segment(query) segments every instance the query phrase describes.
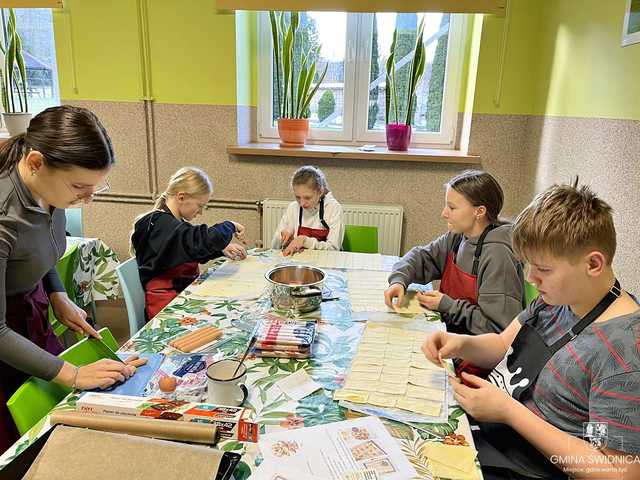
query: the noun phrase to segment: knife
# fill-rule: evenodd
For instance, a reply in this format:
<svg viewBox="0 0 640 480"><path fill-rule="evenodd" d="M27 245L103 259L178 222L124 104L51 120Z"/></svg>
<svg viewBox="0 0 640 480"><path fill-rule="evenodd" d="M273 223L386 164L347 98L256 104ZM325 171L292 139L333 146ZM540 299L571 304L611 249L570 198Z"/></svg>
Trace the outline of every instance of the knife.
<svg viewBox="0 0 640 480"><path fill-rule="evenodd" d="M96 353L98 353L101 358L108 358L117 361L121 363L126 363L102 340L98 339L94 337L89 337L88 341Z"/></svg>

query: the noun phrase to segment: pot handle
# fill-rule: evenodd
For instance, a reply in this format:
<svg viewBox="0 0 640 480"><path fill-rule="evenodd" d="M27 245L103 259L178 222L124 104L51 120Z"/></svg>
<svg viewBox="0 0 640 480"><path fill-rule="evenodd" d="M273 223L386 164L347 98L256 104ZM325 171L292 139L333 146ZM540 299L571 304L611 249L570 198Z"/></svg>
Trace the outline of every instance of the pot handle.
<svg viewBox="0 0 640 480"><path fill-rule="evenodd" d="M317 296L321 296L323 292L319 289L310 287L310 288L303 289L299 291L293 291L289 294L295 298L307 298Z"/></svg>

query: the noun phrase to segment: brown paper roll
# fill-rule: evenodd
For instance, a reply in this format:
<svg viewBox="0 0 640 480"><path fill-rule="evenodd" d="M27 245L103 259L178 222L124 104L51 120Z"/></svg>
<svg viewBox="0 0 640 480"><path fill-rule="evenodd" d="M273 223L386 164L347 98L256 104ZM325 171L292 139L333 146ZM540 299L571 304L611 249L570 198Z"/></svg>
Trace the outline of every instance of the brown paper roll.
<svg viewBox="0 0 640 480"><path fill-rule="evenodd" d="M60 424L109 432L123 433L160 439L210 444L215 444L217 440L217 426L210 424L157 419L134 417L121 417L117 416L83 413L72 411L61 411L51 413L51 425Z"/></svg>

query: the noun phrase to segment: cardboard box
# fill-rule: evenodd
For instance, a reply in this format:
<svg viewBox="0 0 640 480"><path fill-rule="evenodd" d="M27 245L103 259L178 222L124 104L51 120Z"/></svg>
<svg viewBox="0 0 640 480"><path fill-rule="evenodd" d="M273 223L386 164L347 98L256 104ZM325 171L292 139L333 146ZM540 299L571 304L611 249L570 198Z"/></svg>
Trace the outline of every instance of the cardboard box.
<svg viewBox="0 0 640 480"><path fill-rule="evenodd" d="M139 416L179 421L212 423L217 425L220 438L225 439L234 439L240 441L257 442L259 425L251 421L252 417L250 410L243 407L223 406L158 398L117 395L104 393L88 392L81 396L76 405L76 410L80 412L112 415Z"/></svg>
<svg viewBox="0 0 640 480"><path fill-rule="evenodd" d="M44 478L85 479L116 479L129 478L126 474L133 473L133 469L144 469L144 477L132 475L136 478L167 479L202 478L204 470L201 462L193 462L193 465L185 465L185 456L179 449L201 451L206 448L214 455L218 455L214 449L177 443L124 435L116 442L116 447L122 446L126 455L132 451L132 442L136 455L136 462L128 464L122 461L123 456L113 452L112 447L104 448L104 432L57 425L50 429L27 448L14 457L10 463L0 470L0 480L12 480L24 478L33 464L39 462L41 466L51 458L40 458L41 452L49 447L49 453L67 455L62 461L53 462L54 475L45 474ZM216 476L205 477L211 480L230 480L233 472L241 457L239 453L223 452ZM74 460L69 462L67 443L60 447L59 443L55 446L56 439L53 438L52 445L47 444L57 431L64 428L75 430L79 440L74 443ZM164 462L158 461L157 454L161 449L162 453ZM145 464L139 459L151 457L152 461ZM170 444L173 448L169 452L165 447ZM170 472L171 468L178 470L177 474ZM119 434L106 434L108 438Z"/></svg>

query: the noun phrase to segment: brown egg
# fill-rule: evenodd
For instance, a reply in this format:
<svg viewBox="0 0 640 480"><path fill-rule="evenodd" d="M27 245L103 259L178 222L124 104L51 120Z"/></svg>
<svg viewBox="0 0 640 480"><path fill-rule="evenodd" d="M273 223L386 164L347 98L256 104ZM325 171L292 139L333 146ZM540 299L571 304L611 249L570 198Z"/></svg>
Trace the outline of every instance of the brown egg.
<svg viewBox="0 0 640 480"><path fill-rule="evenodd" d="M172 392L176 390L177 384L177 379L174 377L162 377L159 382L159 387L161 391L166 392Z"/></svg>

